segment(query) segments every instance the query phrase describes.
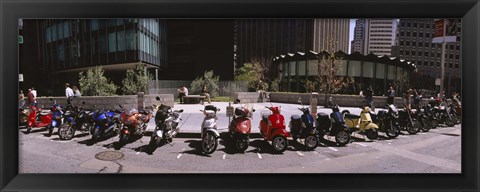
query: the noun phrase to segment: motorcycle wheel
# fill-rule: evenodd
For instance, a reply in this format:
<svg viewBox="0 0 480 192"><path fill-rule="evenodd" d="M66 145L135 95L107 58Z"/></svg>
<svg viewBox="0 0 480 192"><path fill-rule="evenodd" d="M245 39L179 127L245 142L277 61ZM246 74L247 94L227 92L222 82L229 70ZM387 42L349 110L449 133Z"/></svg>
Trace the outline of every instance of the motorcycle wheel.
<svg viewBox="0 0 480 192"><path fill-rule="evenodd" d="M378 137L378 131L376 129L372 128L367 130L366 131L366 137L371 140L377 139Z"/></svg>
<svg viewBox="0 0 480 192"><path fill-rule="evenodd" d="M93 143L96 143L100 137L100 130L98 129L94 129L93 132L91 140Z"/></svg>
<svg viewBox="0 0 480 192"><path fill-rule="evenodd" d="M431 129L430 125L431 127L430 123L428 123L426 119L422 119L423 123L420 128L422 132L427 132Z"/></svg>
<svg viewBox="0 0 480 192"><path fill-rule="evenodd" d="M350 142L351 138L351 136L347 131L343 130L340 131L336 134L335 139L336 143L341 146L345 146L346 144Z"/></svg>
<svg viewBox="0 0 480 192"><path fill-rule="evenodd" d="M48 131L48 135L49 137L52 136L54 127L50 125L47 126Z"/></svg>
<svg viewBox="0 0 480 192"><path fill-rule="evenodd" d="M418 121L414 119L413 118L411 122L408 122L407 126L406 128L408 133L411 134L415 134L419 132L420 130L420 126Z"/></svg>
<svg viewBox="0 0 480 192"><path fill-rule="evenodd" d="M274 150L278 153L282 153L286 150L288 146L288 142L285 136L275 136L272 141L272 145Z"/></svg>
<svg viewBox="0 0 480 192"><path fill-rule="evenodd" d="M202 151L206 154L212 154L216 149L218 145L218 139L211 133L207 132L203 138L202 139Z"/></svg>
<svg viewBox="0 0 480 192"><path fill-rule="evenodd" d="M32 128L31 126L27 125L27 128L25 133L28 134L31 132Z"/></svg>
<svg viewBox="0 0 480 192"><path fill-rule="evenodd" d="M319 142L316 136L314 135L308 135L305 139L304 144L307 150L313 150L318 146Z"/></svg>
<svg viewBox="0 0 480 192"><path fill-rule="evenodd" d="M248 147L249 145L249 139L245 137L241 137L243 138L239 138L235 139L235 146L238 151L242 153L244 153Z"/></svg>
<svg viewBox="0 0 480 192"><path fill-rule="evenodd" d="M455 122L454 122L453 118L451 119L447 117L446 116L445 124L449 127L454 127L455 126Z"/></svg>
<svg viewBox="0 0 480 192"><path fill-rule="evenodd" d="M63 140L69 140L73 138L76 130L71 125L63 124L59 127L59 129L58 134L60 139Z"/></svg>
<svg viewBox="0 0 480 192"><path fill-rule="evenodd" d="M129 139L129 135L124 133L120 133L120 138L119 140L120 144L124 145L127 144L127 143Z"/></svg>
<svg viewBox="0 0 480 192"><path fill-rule="evenodd" d="M400 128L396 125L392 125L394 126L390 126L384 131L386 131L386 135L390 138L394 138L398 137L398 136L400 132Z"/></svg>
<svg viewBox="0 0 480 192"><path fill-rule="evenodd" d="M439 123L438 124L438 120L434 119L432 119L430 120L431 124L431 125L433 129L437 128Z"/></svg>

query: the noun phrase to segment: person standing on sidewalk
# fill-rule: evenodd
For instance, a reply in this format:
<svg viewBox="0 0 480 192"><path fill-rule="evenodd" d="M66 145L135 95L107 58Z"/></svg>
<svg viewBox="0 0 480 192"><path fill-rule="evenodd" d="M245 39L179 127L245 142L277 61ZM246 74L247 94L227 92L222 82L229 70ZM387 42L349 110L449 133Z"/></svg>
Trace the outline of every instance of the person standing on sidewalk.
<svg viewBox="0 0 480 192"><path fill-rule="evenodd" d="M396 95L396 93L393 87L394 86L390 86L389 91L388 89L386 96L387 94L387 104L389 104L389 105L394 103L394 99Z"/></svg>
<svg viewBox="0 0 480 192"><path fill-rule="evenodd" d="M27 93L28 102L29 106L33 106L37 105L35 103L35 99L33 94L31 90L32 89L28 89L28 95Z"/></svg>
<svg viewBox="0 0 480 192"><path fill-rule="evenodd" d="M412 96L412 90L410 89L408 89L405 94L405 98L406 108L407 110L411 110Z"/></svg>
<svg viewBox="0 0 480 192"><path fill-rule="evenodd" d="M371 87L368 87L363 94L364 94L366 101L366 105L371 108L372 108L373 100L373 90L372 92Z"/></svg>
<svg viewBox="0 0 480 192"><path fill-rule="evenodd" d="M34 106L37 106L37 99L36 101L37 96L37 92L34 88L33 86L31 89L31 91L34 97Z"/></svg>
<svg viewBox="0 0 480 192"><path fill-rule="evenodd" d="M72 97L74 96L74 92L73 91L70 87L69 83L65 83L65 86L66 90L65 88L66 99L69 100L71 96Z"/></svg>
<svg viewBox="0 0 480 192"><path fill-rule="evenodd" d="M78 88L74 85L72 88L72 89L74 93L74 97L80 97L81 95L81 94Z"/></svg>

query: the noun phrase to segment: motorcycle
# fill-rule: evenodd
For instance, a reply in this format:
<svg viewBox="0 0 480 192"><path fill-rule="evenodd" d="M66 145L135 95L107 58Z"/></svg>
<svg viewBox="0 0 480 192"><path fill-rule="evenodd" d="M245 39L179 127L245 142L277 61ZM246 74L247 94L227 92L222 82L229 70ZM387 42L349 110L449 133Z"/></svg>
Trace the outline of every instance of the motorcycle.
<svg viewBox="0 0 480 192"><path fill-rule="evenodd" d="M333 110L329 117L329 115L321 112L317 114L316 123L316 128L320 134L319 138L323 138L325 134L329 136L334 136L337 144L341 146L345 146L347 144L351 141L351 133L345 124L344 115L341 113L337 104L333 103L331 96L330 98L330 108Z"/></svg>
<svg viewBox="0 0 480 192"><path fill-rule="evenodd" d="M172 140L180 130L178 125L181 118L181 114L183 111L183 109L179 110L174 110L172 111L171 107L162 104L159 106L154 105L157 109L155 116L155 120L156 126L151 136L150 144L149 142L150 147L156 148L160 146L162 141L167 142L172 142ZM157 95L156 100L161 100Z"/></svg>
<svg viewBox="0 0 480 192"><path fill-rule="evenodd" d="M217 119L218 121L217 112L221 110L220 109L213 105L206 105L203 110L199 110L204 113L204 117L201 128L201 137L202 139L201 144L201 148L204 154L211 154L217 149L220 135L217 130Z"/></svg>
<svg viewBox="0 0 480 192"><path fill-rule="evenodd" d="M64 121L64 107L56 103L56 100L54 100L54 104L51 110L53 114L51 122L47 127L48 131L48 135L50 136L53 134L53 130L56 128L59 130ZM69 99L68 101L68 110L70 110L72 109L71 104Z"/></svg>
<svg viewBox="0 0 480 192"><path fill-rule="evenodd" d="M152 115L150 111L144 111L146 110L139 111L135 108L131 108L127 111L128 110L123 110L123 111L120 115L120 122L122 126L120 131L119 134L119 140L120 144L124 145L129 141L131 140L132 136L136 138L141 138L144 134L146 132L146 128L149 121ZM123 109L123 105L119 105L120 108Z"/></svg>
<svg viewBox="0 0 480 192"><path fill-rule="evenodd" d="M450 112L450 108L446 103L444 100L443 102L439 102L439 104L435 106L434 106L433 110L434 116L436 116L439 121L439 124L444 124L448 126L448 127L452 127L455 125L456 121Z"/></svg>
<svg viewBox="0 0 480 192"><path fill-rule="evenodd" d="M448 106L450 115L451 115L453 120L455 124L460 124L461 122L461 107L458 102L458 101L453 100L452 102L449 102Z"/></svg>
<svg viewBox="0 0 480 192"><path fill-rule="evenodd" d="M302 139L304 144L307 150L314 150L318 146L319 142L319 132L314 126L314 117L310 114L310 110L306 107L305 107L302 102L300 97L298 101L302 106L302 108L297 108L303 113L301 116L297 115L292 115L289 125L290 130L290 134L295 142L300 143Z"/></svg>
<svg viewBox="0 0 480 192"><path fill-rule="evenodd" d="M352 114L347 110L341 111L344 115L345 121L346 126L349 128L352 133L358 133L366 135L367 139L373 140L378 138L378 128L379 128L377 124L373 123L370 113L370 109L368 106L364 106L362 110L360 115L356 115Z"/></svg>
<svg viewBox="0 0 480 192"><path fill-rule="evenodd" d="M236 149L238 151L243 153L248 147L249 145L249 135L251 131L251 124L252 112L256 112L254 108L251 113L249 109L248 109L246 105L244 106L236 107L234 112L234 116L230 123L229 124L228 130L228 134ZM240 105L240 100L237 99L237 101Z"/></svg>
<svg viewBox="0 0 480 192"><path fill-rule="evenodd" d="M403 110L399 110L399 116L398 121L401 130L405 130L410 134L415 134L419 132L420 130L420 124L417 119L413 118L412 115L412 111L407 109L406 106Z"/></svg>
<svg viewBox="0 0 480 192"><path fill-rule="evenodd" d="M270 107L264 106L269 110L263 110L261 114L262 118L259 126L260 132L263 138L267 141L271 141L272 147L276 153L282 153L288 148L288 142L287 137L291 136L286 130L286 126L284 116L280 114L280 107L272 106Z"/></svg>
<svg viewBox="0 0 480 192"><path fill-rule="evenodd" d="M51 109L49 110L42 109L35 106L31 106L29 107L31 112L28 116L26 134L27 132L27 134L31 132L32 128L41 127L45 127L49 126L52 120L53 115L53 111L57 108L53 105ZM53 98L49 100L53 101ZM42 108L44 108L43 105Z"/></svg>
<svg viewBox="0 0 480 192"><path fill-rule="evenodd" d="M421 109L425 115L428 119L427 119L430 124L432 129L434 129L438 127L438 120L433 111L433 108L431 104L425 104L425 105L421 107Z"/></svg>
<svg viewBox="0 0 480 192"><path fill-rule="evenodd" d="M417 120L420 126L420 130L423 132L428 132L433 126L431 122L430 123L429 118L426 113L424 109L420 108L416 109L412 109L412 117Z"/></svg>
<svg viewBox="0 0 480 192"><path fill-rule="evenodd" d="M400 127L398 123L399 113L398 115L398 110L393 104L389 104L387 107L388 110L381 110L376 114L370 113L372 114L370 114L374 123L378 124L379 128L378 130L385 133L389 138L395 138L399 135L400 131Z"/></svg>
<svg viewBox="0 0 480 192"><path fill-rule="evenodd" d="M27 107L25 100L21 100L19 103L19 117L18 115L19 121L19 126L26 126L28 122L28 117L30 114L32 110L31 109L28 105Z"/></svg>
<svg viewBox="0 0 480 192"><path fill-rule="evenodd" d="M121 124L119 120L120 115L122 112L118 110L112 111L107 110L103 109L99 109L101 110L96 110L92 115L93 121L94 119L94 126L91 132L92 138L91 136L91 140L94 144L95 143L103 136L115 136L119 132L118 128L124 126L121 126Z"/></svg>
<svg viewBox="0 0 480 192"><path fill-rule="evenodd" d="M64 119L67 121L61 125L59 129L59 138L62 140L69 140L73 138L77 130L83 132L91 132L94 126L94 121L92 117L92 116L94 112L89 110L84 109L83 107L74 107L74 109L72 110L66 111L64 115ZM82 102L82 106L86 103Z"/></svg>

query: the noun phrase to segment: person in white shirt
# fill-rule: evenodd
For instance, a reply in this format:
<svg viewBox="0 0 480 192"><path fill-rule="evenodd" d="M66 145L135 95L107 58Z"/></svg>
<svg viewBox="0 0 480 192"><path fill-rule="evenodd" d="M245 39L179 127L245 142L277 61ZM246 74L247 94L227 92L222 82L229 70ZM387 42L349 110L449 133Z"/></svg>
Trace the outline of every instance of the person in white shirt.
<svg viewBox="0 0 480 192"><path fill-rule="evenodd" d="M34 106L37 106L37 102L36 98L37 96L37 92L34 88L33 86L31 89L32 95L33 93L34 102Z"/></svg>
<svg viewBox="0 0 480 192"><path fill-rule="evenodd" d="M73 97L74 96L74 92L73 91L70 87L69 83L65 83L65 88L66 98L69 99L69 97Z"/></svg>
<svg viewBox="0 0 480 192"><path fill-rule="evenodd" d="M178 98L179 97L180 101L180 105L182 103L184 103L184 99L183 98L184 96L188 96L188 89L184 86L180 87L177 91L179 92Z"/></svg>

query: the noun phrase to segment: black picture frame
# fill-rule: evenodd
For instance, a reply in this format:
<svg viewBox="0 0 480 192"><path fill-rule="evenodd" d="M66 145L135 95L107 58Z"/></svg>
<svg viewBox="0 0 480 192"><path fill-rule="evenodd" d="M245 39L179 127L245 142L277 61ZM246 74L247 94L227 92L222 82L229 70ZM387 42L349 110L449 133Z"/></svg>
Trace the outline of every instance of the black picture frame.
<svg viewBox="0 0 480 192"><path fill-rule="evenodd" d="M168 191L178 190L195 191L226 191L237 190L260 191L286 190L305 191L404 191L479 191L479 127L478 114L480 50L480 4L478 0L359 0L355 1L349 0L305 0L301 1L287 0L182 0L178 1L122 0L111 1L105 0L96 1L92 0L41 0L37 1L25 0L14 1L0 0L1 21L0 74L0 189L4 191ZM138 18L147 17L170 18L322 18L326 17L359 18L462 18L462 45L463 55L462 78L464 111L462 129L462 174L126 174L122 175L108 174L18 174L18 137L16 105L18 89L18 79L17 18L103 18Z"/></svg>

